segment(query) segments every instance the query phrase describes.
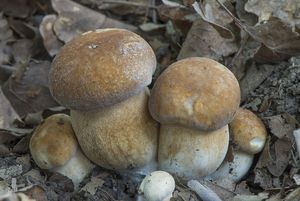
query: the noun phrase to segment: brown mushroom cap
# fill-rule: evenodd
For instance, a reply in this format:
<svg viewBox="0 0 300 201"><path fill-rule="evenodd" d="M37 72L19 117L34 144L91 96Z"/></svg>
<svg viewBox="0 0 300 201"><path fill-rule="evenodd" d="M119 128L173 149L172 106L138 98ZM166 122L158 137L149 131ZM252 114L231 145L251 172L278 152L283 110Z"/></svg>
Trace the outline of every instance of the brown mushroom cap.
<svg viewBox="0 0 300 201"><path fill-rule="evenodd" d="M196 57L192 57L175 62L164 71L156 81L152 90L149 102L149 107L151 115L158 121L163 124L175 124L187 127L200 129L201 130L215 130L225 126L232 121L235 113L239 106L240 100L240 90L238 82L233 74L223 65L211 59Z"/></svg>
<svg viewBox="0 0 300 201"><path fill-rule="evenodd" d="M49 169L64 165L75 153L78 147L74 132L72 128L69 116L62 114L56 114L47 118L42 124L37 127L32 136L30 142L30 150L33 158L37 165L41 168L45 169Z"/></svg>
<svg viewBox="0 0 300 201"><path fill-rule="evenodd" d="M78 110L89 110L109 106L121 102L129 97L138 93L144 89L144 87L151 83L152 77L156 67L156 60L155 55L149 44L145 40L135 33L121 29L103 29L85 33L66 44L55 58L49 76L50 90L55 99L61 104L71 109Z"/></svg>
<svg viewBox="0 0 300 201"><path fill-rule="evenodd" d="M232 138L234 144L237 145L237 149L244 151L247 153L251 154L255 154L261 151L263 148L266 141L267 136L267 132L265 127L263 123L254 113L249 110L240 108L237 112L233 121L229 124L230 128L230 134Z"/></svg>

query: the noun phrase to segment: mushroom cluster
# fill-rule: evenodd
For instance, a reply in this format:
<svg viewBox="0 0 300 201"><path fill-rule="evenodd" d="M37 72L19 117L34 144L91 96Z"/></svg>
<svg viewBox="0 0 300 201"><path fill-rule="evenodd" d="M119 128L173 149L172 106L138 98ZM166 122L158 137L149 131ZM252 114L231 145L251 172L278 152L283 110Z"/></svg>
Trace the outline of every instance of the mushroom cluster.
<svg viewBox="0 0 300 201"><path fill-rule="evenodd" d="M68 129L73 128L83 153L92 161L98 165L108 169L117 170L132 170L136 171L148 169L147 173L156 169L156 161L158 161L158 168L168 172L182 180L197 179L208 175L220 177L222 171L228 173L228 167L236 167L237 175L233 180L238 181L252 165L253 155L262 150L266 139L266 131L263 124L254 114L247 110L239 109L240 99L240 90L238 82L232 72L223 65L209 58L195 57L184 59L176 62L169 66L158 78L154 84L151 94L147 87L151 82L156 66L156 60L155 55L149 44L139 35L123 29L102 29L85 33L66 44L55 58L49 76L50 90L54 98L62 105L71 110L71 118ZM50 169L63 166L77 152L76 139L70 135L64 135L53 127L52 134L48 136L39 127L31 140L31 151L34 159L40 167ZM148 197L148 189L161 186L163 181L171 184L167 191L174 189L174 180L170 179L167 172L158 171L147 176L140 189ZM55 138L60 138L71 144L60 150L66 154L57 153L60 149L52 151L53 147L63 147L59 144L43 146L40 144ZM229 125L234 148L234 162L223 161L228 151L230 134ZM168 200L170 195L164 196L157 194L146 200ZM54 158L44 154L50 151L56 154ZM242 167L237 164L246 162L249 167ZM166 175L167 181L162 180ZM159 182L153 184L149 181Z"/></svg>

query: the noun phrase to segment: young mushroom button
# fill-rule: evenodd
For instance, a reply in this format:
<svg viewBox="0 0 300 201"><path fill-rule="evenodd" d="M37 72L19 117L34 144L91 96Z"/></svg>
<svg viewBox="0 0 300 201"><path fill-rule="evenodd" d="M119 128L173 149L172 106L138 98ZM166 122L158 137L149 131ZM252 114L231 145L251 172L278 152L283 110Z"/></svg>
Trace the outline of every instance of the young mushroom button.
<svg viewBox="0 0 300 201"><path fill-rule="evenodd" d="M47 118L42 124L37 127L32 136L29 145L31 154L35 162L40 168L48 170L52 172L57 172L62 174L70 178L73 182L76 188L88 173L89 174L93 167L92 163L84 156L79 147L73 130L71 126L70 119L68 115L62 114L56 114Z"/></svg>
<svg viewBox="0 0 300 201"><path fill-rule="evenodd" d="M233 121L229 124L230 128L230 132L232 139L233 143L237 146L236 149L238 149L247 153L252 154L256 154L261 151L264 147L266 140L267 136L267 132L265 127L263 123L255 114L250 111L249 110L240 108L237 112L237 113Z"/></svg>
<svg viewBox="0 0 300 201"><path fill-rule="evenodd" d="M147 201L169 201L172 196L172 194L175 189L175 181L173 177L167 172L161 171L154 171L145 177L142 182L139 188L139 192L146 200Z"/></svg>

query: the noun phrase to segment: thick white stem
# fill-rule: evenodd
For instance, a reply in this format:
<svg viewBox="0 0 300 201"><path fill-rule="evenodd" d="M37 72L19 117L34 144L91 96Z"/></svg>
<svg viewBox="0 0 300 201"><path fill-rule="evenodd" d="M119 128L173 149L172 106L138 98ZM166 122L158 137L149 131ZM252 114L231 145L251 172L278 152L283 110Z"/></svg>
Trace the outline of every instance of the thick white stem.
<svg viewBox="0 0 300 201"><path fill-rule="evenodd" d="M75 189L77 189L80 183L92 170L94 166L90 161L91 160L87 159L85 155L83 155L82 151L79 149L78 148L76 152L74 155L65 165L51 170L53 172L57 172L71 179L73 182Z"/></svg>

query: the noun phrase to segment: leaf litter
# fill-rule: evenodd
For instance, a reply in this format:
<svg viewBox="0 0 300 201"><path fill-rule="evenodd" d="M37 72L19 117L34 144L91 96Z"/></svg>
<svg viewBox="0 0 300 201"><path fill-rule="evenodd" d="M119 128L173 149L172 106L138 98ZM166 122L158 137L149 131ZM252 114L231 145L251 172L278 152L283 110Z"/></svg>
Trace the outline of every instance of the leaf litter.
<svg viewBox="0 0 300 201"><path fill-rule="evenodd" d="M196 181L189 187L178 181L172 200L184 201L211 200L246 201L250 200L257 201L263 200L270 201L284 200L291 201L300 199L300 160L295 133L300 125L300 67L299 4L296 0L282 1L271 0L267 2L255 0L230 1L226 0L218 1L207 0L201 1L151 1L137 0L119 1L111 0L103 1L85 0L73 1L69 0L45 2L40 0L36 1L3 0L0 4L0 156L0 199L29 201L34 200L48 201L59 200L138 200L137 191L140 178L131 179L126 175L96 167L93 171L81 184L79 190L75 191L71 180L63 176L40 169L34 164L29 152L28 145L33 129L49 115L57 113L70 113L67 109L59 106L51 96L48 87L48 74L53 57L58 53L62 45L80 34L90 30L109 27L125 28L141 34L152 46L157 56L159 66L154 79L169 65L178 59L194 56L210 57L229 67L239 80L242 93L242 107L250 109L262 119L268 130L269 136L264 150L256 156L250 172L237 184L228 183L220 184L203 181ZM200 188L205 195L196 195Z"/></svg>

